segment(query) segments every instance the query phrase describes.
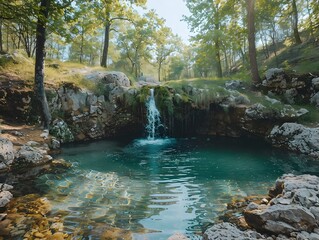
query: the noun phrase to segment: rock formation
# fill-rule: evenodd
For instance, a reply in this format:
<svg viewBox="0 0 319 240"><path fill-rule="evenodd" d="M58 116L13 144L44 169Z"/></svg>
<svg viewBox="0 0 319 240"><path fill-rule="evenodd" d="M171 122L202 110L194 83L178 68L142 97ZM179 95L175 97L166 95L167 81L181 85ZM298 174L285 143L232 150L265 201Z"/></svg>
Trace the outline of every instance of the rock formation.
<svg viewBox="0 0 319 240"><path fill-rule="evenodd" d="M249 227L253 228L254 232L250 231L243 231L228 223L217 224L210 228L205 233L205 239L292 239L319 239L319 177L311 175L304 175L296 176L288 173L277 180L274 188L269 191L269 195L270 201L262 201L258 204L251 202L244 211L245 220Z"/></svg>

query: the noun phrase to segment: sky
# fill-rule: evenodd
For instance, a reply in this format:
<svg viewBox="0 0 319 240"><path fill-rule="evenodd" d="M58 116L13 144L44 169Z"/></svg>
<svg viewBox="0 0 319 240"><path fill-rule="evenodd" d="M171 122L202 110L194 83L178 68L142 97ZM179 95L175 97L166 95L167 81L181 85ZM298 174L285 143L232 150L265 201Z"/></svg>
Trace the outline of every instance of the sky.
<svg viewBox="0 0 319 240"><path fill-rule="evenodd" d="M185 3L183 0L148 0L147 5L148 9L154 9L160 17L166 19L166 26L170 27L172 29L173 33L177 34L182 38L185 43L188 43L188 39L190 34L188 29L187 27L187 23L183 21L181 21L183 15L190 15Z"/></svg>

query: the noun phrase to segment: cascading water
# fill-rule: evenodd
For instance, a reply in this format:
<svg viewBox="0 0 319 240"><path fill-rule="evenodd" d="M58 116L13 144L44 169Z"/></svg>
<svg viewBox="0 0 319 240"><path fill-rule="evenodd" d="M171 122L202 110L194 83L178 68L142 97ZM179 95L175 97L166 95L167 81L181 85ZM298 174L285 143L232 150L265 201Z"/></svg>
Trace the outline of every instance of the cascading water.
<svg viewBox="0 0 319 240"><path fill-rule="evenodd" d="M154 95L154 89L150 89L150 96L146 104L147 110L147 121L146 130L148 135L147 138L149 140L154 140L159 134L159 128L164 126L161 123L160 117L160 113L156 106Z"/></svg>

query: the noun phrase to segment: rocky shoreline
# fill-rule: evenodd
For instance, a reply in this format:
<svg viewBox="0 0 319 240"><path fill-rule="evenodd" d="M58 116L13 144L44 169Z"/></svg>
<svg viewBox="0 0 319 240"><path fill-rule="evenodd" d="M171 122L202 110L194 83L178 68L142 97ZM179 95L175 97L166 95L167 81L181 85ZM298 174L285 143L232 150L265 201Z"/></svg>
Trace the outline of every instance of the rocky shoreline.
<svg viewBox="0 0 319 240"><path fill-rule="evenodd" d="M205 231L204 238L208 240L215 239L225 240L228 239L255 239L282 240L286 239L293 240L304 240L309 239L314 240L319 239L319 177L311 175L301 175L297 176L290 174L285 174L276 181L275 187L270 190L269 194L266 198L250 201L242 201L241 204L237 202L237 210L233 211L241 215L234 224L227 222L220 223L213 226Z"/></svg>

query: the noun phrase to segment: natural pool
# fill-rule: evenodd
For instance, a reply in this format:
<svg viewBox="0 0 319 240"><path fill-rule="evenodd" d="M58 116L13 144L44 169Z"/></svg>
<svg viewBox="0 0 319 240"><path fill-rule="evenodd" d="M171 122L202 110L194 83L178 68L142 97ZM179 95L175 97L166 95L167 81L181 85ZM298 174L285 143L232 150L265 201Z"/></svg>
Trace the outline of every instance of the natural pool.
<svg viewBox="0 0 319 240"><path fill-rule="evenodd" d="M37 180L37 187L42 190L53 205L53 212L64 212L64 220L65 229L69 232L75 232L81 230L86 239L99 239L106 225L126 229L132 231L134 239L166 239L175 233L182 233L193 239L200 238L203 226L214 221L219 214L226 209L226 205L235 196L241 197L253 194L266 194L269 187L273 186L276 179L284 173L309 173L319 175L319 162L274 150L253 140L227 139L194 139L135 140L131 142L115 141L104 141L88 143L64 147L63 154L59 156L73 163L72 169L60 175L45 175Z"/></svg>

